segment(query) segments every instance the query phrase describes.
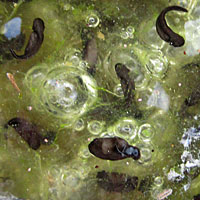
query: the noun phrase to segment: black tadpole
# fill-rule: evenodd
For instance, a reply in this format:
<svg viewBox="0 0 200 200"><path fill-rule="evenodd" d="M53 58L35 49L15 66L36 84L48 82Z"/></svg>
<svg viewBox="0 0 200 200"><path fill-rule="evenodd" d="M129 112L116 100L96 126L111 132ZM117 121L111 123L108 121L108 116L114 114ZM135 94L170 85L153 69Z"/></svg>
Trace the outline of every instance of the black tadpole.
<svg viewBox="0 0 200 200"><path fill-rule="evenodd" d="M7 127L9 126L13 127L16 131L28 144L32 149L37 150L40 146L42 144L51 144L49 143L53 141L49 141L55 139L55 133L53 132L49 132L46 137L40 134L39 130L38 130L37 126L22 118L17 118L18 117L10 119L5 126L5 128L9 128Z"/></svg>
<svg viewBox="0 0 200 200"><path fill-rule="evenodd" d="M125 174L121 173L113 172L100 171L99 173L98 171L96 178L97 178L97 182L100 187L109 192L129 192L135 190L138 184L138 177L134 176L129 176Z"/></svg>
<svg viewBox="0 0 200 200"><path fill-rule="evenodd" d="M13 49L10 49L10 51L12 54L16 59L27 59L33 56L37 53L41 46L43 42L44 36L44 32L45 26L43 20L39 18L35 18L33 24L33 28L32 26L33 31L30 36L28 43L25 49L24 55L17 55Z"/></svg>
<svg viewBox="0 0 200 200"><path fill-rule="evenodd" d="M130 105L134 97L133 90L135 90L135 83L133 78L129 76L129 74L130 70L124 65L120 63L117 63L115 66L115 70L117 75L120 80L122 89L124 96L125 100L129 106L129 103Z"/></svg>
<svg viewBox="0 0 200 200"><path fill-rule="evenodd" d="M187 9L184 8L179 6L170 6L166 8L161 12L156 21L156 28L157 32L161 39L162 39L175 47L179 47L183 46L185 42L183 37L172 31L168 25L167 24L165 18L166 13L169 11L173 10L185 12L188 12Z"/></svg>
<svg viewBox="0 0 200 200"><path fill-rule="evenodd" d="M137 147L129 145L128 142L121 138L117 137L114 137L110 138L95 138L88 146L90 152L95 156L102 159L115 161L117 160L121 160L127 158L133 158L134 160L138 160L140 157L140 151Z"/></svg>

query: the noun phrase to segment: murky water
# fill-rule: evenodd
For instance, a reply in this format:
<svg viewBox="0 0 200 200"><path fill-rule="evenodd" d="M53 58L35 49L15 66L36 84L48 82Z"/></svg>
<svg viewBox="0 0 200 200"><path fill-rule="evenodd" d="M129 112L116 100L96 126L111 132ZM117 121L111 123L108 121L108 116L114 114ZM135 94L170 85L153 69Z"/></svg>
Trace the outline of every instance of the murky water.
<svg viewBox="0 0 200 200"><path fill-rule="evenodd" d="M191 107L183 106L186 99L192 94L198 96L200 80L199 33L199 18L200 2L196 0L163 1L135 0L57 0L39 0L23 1L19 0L17 4L10 1L0 1L0 132L0 199L13 199L18 198L36 200L65 199L74 200L85 199L89 200L98 199L167 199L187 200L200 193L199 176L200 161L199 146L200 133L199 129L200 107L198 100ZM130 158L119 161L106 161L93 156L88 149L88 145L94 138L119 136L128 141L130 145L137 146L141 151L141 158L137 161ZM42 145L36 150L31 149L28 145L12 127L6 128L5 124L14 117L23 118L36 125L42 136L52 133L55 138L50 145ZM156 31L156 20L161 11L169 5L179 5L188 9L188 13L170 11L166 16L167 22L171 28L185 38L184 46L176 48L161 40ZM31 35L34 18L40 18L45 22L44 40L38 52L32 57L26 60L15 60L8 49L12 48L21 56ZM133 104L131 108L124 107L124 98L120 81L115 71L116 63L123 63L130 71L130 76L134 78L135 84L135 93ZM131 190L127 187L123 192L105 190L110 187L108 182L102 183L96 175L103 171L113 173L110 177L118 177L116 173L125 174L120 176L120 184L124 181L123 177L138 177L138 182L135 189ZM84 52L86 43L92 39L96 46L91 47L93 54L87 63L84 58L88 56ZM92 76L88 71L89 66L94 63L96 72ZM10 78L12 74L14 83Z"/></svg>

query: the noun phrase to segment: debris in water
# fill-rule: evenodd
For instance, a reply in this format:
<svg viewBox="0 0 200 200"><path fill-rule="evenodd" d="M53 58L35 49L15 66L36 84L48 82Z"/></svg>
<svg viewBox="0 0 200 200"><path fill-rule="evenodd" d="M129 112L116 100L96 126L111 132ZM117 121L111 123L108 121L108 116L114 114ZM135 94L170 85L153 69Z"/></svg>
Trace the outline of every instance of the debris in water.
<svg viewBox="0 0 200 200"><path fill-rule="evenodd" d="M158 194L157 196L157 200L162 200L166 198L170 195L172 194L173 190L171 189L165 189L165 190Z"/></svg>
<svg viewBox="0 0 200 200"><path fill-rule="evenodd" d="M21 91L17 85L15 81L14 76L10 73L6 73L7 76L10 81L15 89L19 92L17 93L21 93Z"/></svg>

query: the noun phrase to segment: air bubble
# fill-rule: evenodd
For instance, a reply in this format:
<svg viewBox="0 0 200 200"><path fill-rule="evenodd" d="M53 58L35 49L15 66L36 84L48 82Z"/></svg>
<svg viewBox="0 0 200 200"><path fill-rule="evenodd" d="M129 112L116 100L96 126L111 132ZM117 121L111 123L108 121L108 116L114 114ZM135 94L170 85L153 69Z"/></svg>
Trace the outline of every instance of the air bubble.
<svg viewBox="0 0 200 200"><path fill-rule="evenodd" d="M138 133L140 140L144 141L145 142L149 142L154 135L154 131L153 127L149 124L144 124L140 126L139 129Z"/></svg>
<svg viewBox="0 0 200 200"><path fill-rule="evenodd" d="M135 31L134 27L130 26L129 25L126 29L126 31L128 35L128 37L132 39L133 37L134 39L134 35L133 35Z"/></svg>
<svg viewBox="0 0 200 200"><path fill-rule="evenodd" d="M90 157L91 155L88 149L88 147L84 147L83 149L82 147L79 153L79 156L84 159L86 159Z"/></svg>
<svg viewBox="0 0 200 200"><path fill-rule="evenodd" d="M25 80L28 88L35 86L34 87L34 91L37 91L37 95L35 95L33 101L38 103L34 106L35 110L44 111L59 118L68 119L67 124L71 125L93 104L97 96L96 83L94 79L88 75L86 71L73 65L67 65L67 66L63 63L54 63L49 66L49 72L46 68L44 72L43 65L34 67L28 72Z"/></svg>
<svg viewBox="0 0 200 200"><path fill-rule="evenodd" d="M135 31L134 27L130 26L129 25L126 29L127 32L131 34L133 34Z"/></svg>
<svg viewBox="0 0 200 200"><path fill-rule="evenodd" d="M96 121L98 120L92 120L94 121L90 121L88 124L88 128L87 126L89 132L94 135L98 135L102 132L104 124L104 122Z"/></svg>
<svg viewBox="0 0 200 200"><path fill-rule="evenodd" d="M76 55L74 55L70 57L69 60L71 63L72 61L72 64L77 66L78 64L79 66L80 58Z"/></svg>
<svg viewBox="0 0 200 200"><path fill-rule="evenodd" d="M77 131L82 131L84 128L84 120L83 119L79 119L75 122L74 129Z"/></svg>
<svg viewBox="0 0 200 200"><path fill-rule="evenodd" d="M124 119L120 120L115 126L114 129L115 134L120 137L122 137L126 139L131 139L131 140L135 138L137 133L137 122L135 120L131 119Z"/></svg>
<svg viewBox="0 0 200 200"><path fill-rule="evenodd" d="M167 58L164 56L163 55L160 51L155 51L157 52L148 55L147 57L148 63L146 65L147 70L155 77L160 78L162 79L165 75L168 69L168 64L169 66Z"/></svg>
<svg viewBox="0 0 200 200"><path fill-rule="evenodd" d="M140 164L147 164L145 165L149 164L150 160L151 162L152 156L152 150L151 145L137 144L139 145L135 145L140 149L141 157L138 161Z"/></svg>
<svg viewBox="0 0 200 200"><path fill-rule="evenodd" d="M89 27L97 27L98 26L100 21L98 16L95 14L94 13L90 14L86 19L86 22Z"/></svg>
<svg viewBox="0 0 200 200"><path fill-rule="evenodd" d="M80 61L82 60L82 52L80 50L76 49L68 49L68 50L64 58L64 61L67 62L71 63L73 66L78 66Z"/></svg>
<svg viewBox="0 0 200 200"><path fill-rule="evenodd" d="M159 176L154 179L154 184L159 187L161 187L163 185L164 181L162 177Z"/></svg>
<svg viewBox="0 0 200 200"><path fill-rule="evenodd" d="M124 96L123 91L121 85L122 84L117 84L114 88L113 92L119 96L122 97Z"/></svg>
<svg viewBox="0 0 200 200"><path fill-rule="evenodd" d="M89 67L88 63L85 61L81 60L79 63L79 66L85 70L88 68L86 67Z"/></svg>
<svg viewBox="0 0 200 200"><path fill-rule="evenodd" d="M128 39L129 37L129 36L128 32L124 31L123 30L120 34L121 38L124 39Z"/></svg>

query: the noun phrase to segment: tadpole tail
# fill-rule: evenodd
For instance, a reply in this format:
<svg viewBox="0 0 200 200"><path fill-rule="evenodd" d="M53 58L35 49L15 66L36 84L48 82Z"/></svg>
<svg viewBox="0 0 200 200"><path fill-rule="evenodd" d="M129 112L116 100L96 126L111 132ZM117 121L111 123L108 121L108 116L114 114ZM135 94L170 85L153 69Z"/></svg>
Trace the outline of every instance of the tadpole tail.
<svg viewBox="0 0 200 200"><path fill-rule="evenodd" d="M185 12L188 12L188 10L182 7L174 5L175 6L170 6L164 9L163 12L165 14L169 11L173 10Z"/></svg>
<svg viewBox="0 0 200 200"><path fill-rule="evenodd" d="M27 57L23 55L17 55L13 49L9 49L13 57L17 59L26 59Z"/></svg>

